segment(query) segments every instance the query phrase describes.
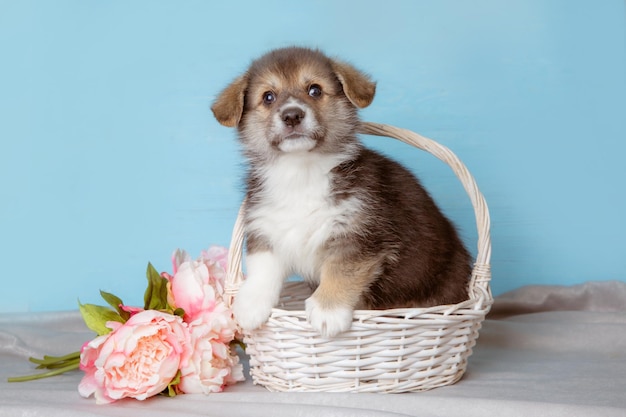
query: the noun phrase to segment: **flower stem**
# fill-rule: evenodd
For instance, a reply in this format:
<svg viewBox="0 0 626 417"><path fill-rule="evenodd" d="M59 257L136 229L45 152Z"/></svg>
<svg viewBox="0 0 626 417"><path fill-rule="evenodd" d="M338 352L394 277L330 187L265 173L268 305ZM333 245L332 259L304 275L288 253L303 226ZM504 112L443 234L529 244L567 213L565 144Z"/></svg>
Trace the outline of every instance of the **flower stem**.
<svg viewBox="0 0 626 417"><path fill-rule="evenodd" d="M62 374L69 371L79 369L80 357L80 352L73 352L73 353L63 356L58 357L46 356L42 359L33 358L29 358L29 361L39 365L37 369L49 369L49 371L43 373L19 377L9 377L7 382L23 382L46 378Z"/></svg>

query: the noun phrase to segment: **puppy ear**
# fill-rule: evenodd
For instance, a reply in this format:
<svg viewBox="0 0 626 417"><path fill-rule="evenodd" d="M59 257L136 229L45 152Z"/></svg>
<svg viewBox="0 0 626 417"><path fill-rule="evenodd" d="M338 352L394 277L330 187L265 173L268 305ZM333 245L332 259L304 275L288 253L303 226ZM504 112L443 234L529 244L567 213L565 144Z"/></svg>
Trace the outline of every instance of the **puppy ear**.
<svg viewBox="0 0 626 417"><path fill-rule="evenodd" d="M356 106L360 108L367 107L373 100L375 93L376 83L370 80L369 76L361 72L349 64L337 61L332 61L332 67L339 80L343 86L344 92L349 100Z"/></svg>
<svg viewBox="0 0 626 417"><path fill-rule="evenodd" d="M212 105L211 109L215 117L220 124L229 127L236 127L240 120L243 112L245 91L247 87L248 83L247 77L245 75L239 77L223 90Z"/></svg>

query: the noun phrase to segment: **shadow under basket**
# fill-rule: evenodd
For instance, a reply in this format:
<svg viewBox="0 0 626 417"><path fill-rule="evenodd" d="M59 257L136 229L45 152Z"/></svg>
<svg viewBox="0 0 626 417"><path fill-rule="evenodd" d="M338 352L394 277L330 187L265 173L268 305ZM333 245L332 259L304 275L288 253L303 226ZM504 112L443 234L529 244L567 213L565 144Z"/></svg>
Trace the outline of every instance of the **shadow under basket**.
<svg viewBox="0 0 626 417"><path fill-rule="evenodd" d="M262 385L271 391L312 392L361 392L400 393L426 390L455 383L463 376L481 325L493 302L489 285L491 245L489 231L490 223L487 205L472 176L462 162L446 147L408 130L386 125L362 122L358 133L395 138L430 153L449 165L462 183L472 203L475 213L478 232L477 255L469 284L469 300L458 304L421 308L408 308L388 310L358 310L354 312L352 329L333 338L324 338L308 324L303 302L312 294L309 286L302 282L286 282L278 307L273 309L268 322L259 329L244 333L246 352L250 357L250 373L254 383ZM229 270L225 289L228 302L233 300L244 277L241 270L244 235L241 209L234 228L229 255Z"/></svg>

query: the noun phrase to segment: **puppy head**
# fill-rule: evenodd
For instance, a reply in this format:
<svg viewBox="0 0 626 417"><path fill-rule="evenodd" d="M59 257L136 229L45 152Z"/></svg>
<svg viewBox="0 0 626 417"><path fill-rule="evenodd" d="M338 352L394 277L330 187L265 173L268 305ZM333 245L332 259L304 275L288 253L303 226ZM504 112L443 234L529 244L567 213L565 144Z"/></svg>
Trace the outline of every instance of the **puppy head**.
<svg viewBox="0 0 626 417"><path fill-rule="evenodd" d="M314 150L327 153L342 151L356 140L354 136L357 123L357 109L368 106L372 102L375 92L375 85L367 76L348 64L334 60L315 50L292 47L272 51L253 62L247 72L224 89L211 108L218 122L229 127L237 127L246 151L253 156L270 156L277 153L309 152Z"/></svg>

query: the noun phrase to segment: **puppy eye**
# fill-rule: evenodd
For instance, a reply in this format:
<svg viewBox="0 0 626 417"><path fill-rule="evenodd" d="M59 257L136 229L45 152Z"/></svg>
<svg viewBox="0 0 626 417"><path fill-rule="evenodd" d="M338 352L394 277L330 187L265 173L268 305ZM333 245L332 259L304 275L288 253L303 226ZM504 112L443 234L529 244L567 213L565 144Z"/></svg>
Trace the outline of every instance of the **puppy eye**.
<svg viewBox="0 0 626 417"><path fill-rule="evenodd" d="M263 100L264 104L268 105L273 103L276 99L276 97L274 93L270 91L263 93Z"/></svg>
<svg viewBox="0 0 626 417"><path fill-rule="evenodd" d="M319 98L322 94L322 87L317 84L313 84L309 87L308 94L308 95L314 98Z"/></svg>

